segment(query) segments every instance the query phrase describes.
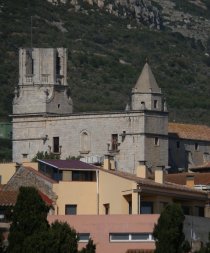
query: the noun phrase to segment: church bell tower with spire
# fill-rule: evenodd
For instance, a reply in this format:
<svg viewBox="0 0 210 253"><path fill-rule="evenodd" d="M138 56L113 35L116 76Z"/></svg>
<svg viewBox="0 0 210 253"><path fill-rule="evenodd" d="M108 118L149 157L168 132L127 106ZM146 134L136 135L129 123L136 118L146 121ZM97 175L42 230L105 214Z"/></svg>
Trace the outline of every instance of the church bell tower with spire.
<svg viewBox="0 0 210 253"><path fill-rule="evenodd" d="M148 62L146 62L136 84L132 90L131 99L131 111L135 112L142 112L143 116L143 131L142 135L144 140L143 142L144 150L144 159L147 163L149 168L150 166L153 170L161 168L168 164L168 113L165 100L161 91L156 81Z"/></svg>

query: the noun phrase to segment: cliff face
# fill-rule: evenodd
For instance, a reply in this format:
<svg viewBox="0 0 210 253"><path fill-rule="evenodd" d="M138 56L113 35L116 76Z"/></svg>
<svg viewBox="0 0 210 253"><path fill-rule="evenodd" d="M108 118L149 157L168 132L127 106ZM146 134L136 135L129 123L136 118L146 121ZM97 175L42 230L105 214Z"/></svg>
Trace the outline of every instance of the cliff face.
<svg viewBox="0 0 210 253"><path fill-rule="evenodd" d="M69 1L74 7L76 11L82 11L88 13L83 6L85 2L89 4L91 11L97 10L94 8L98 8L98 10L102 10L114 15L128 20L129 23L132 19L137 21L137 23L145 25L151 28L160 30L164 28L172 30L173 32L177 32L187 37L194 38L197 40L201 40L205 45L206 40L207 40L210 33L210 5L207 0L136 0L69 0ZM61 3L66 4L68 0L47 0L55 4ZM128 23L128 28L131 27Z"/></svg>
<svg viewBox="0 0 210 253"><path fill-rule="evenodd" d="M63 47L68 48L68 81L71 91L71 96L74 102L75 111L123 110L129 100L129 93L136 81L147 56L157 81L167 99L171 120L210 124L210 102L209 98L210 90L209 82L210 74L210 4L209 0L101 0L14 0L3 0L0 6L0 61L0 116L11 114L12 108L13 93L18 80L18 48L39 47Z"/></svg>

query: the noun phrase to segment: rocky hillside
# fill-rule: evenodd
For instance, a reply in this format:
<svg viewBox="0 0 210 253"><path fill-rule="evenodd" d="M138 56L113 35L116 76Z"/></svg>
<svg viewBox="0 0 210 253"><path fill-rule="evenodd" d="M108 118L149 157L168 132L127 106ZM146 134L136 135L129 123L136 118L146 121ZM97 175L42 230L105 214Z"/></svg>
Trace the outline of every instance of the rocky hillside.
<svg viewBox="0 0 210 253"><path fill-rule="evenodd" d="M6 116L12 112L12 101L14 88L18 81L18 47L31 47L31 40L34 47L67 47L69 54L68 70L69 74L69 82L76 111L99 110L123 110L129 98L129 94L137 79L146 58L148 58L158 83L166 96L170 111L171 120L202 123L210 124L210 101L209 97L210 91L210 38L210 5L208 0L112 0L34 0L0 0L0 117ZM31 19L32 21L32 39L31 36Z"/></svg>

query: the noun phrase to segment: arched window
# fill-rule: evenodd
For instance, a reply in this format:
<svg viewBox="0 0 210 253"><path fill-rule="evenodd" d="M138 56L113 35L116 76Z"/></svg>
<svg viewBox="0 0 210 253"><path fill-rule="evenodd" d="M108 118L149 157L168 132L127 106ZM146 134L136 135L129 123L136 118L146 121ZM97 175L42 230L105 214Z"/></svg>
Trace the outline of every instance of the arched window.
<svg viewBox="0 0 210 253"><path fill-rule="evenodd" d="M81 152L84 153L88 153L90 150L90 137L87 131L82 131L81 134Z"/></svg>

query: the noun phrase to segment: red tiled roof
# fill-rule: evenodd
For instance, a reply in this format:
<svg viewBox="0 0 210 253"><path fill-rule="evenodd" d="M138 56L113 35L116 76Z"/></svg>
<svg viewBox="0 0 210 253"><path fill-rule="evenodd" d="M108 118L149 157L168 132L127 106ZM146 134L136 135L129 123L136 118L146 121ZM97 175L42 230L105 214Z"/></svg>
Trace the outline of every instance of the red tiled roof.
<svg viewBox="0 0 210 253"><path fill-rule="evenodd" d="M201 165L198 165L191 168L189 169L197 169L202 168L200 169L210 168L210 162L207 162Z"/></svg>
<svg viewBox="0 0 210 253"><path fill-rule="evenodd" d="M2 191L1 189L0 194L0 206L14 206L16 202L18 194L18 192L16 191Z"/></svg>
<svg viewBox="0 0 210 253"><path fill-rule="evenodd" d="M39 194L42 199L45 203L46 205L51 206L53 203L53 201L46 195L40 191L38 191Z"/></svg>
<svg viewBox="0 0 210 253"><path fill-rule="evenodd" d="M88 164L78 160L38 160L39 162L47 164L54 167L62 170L63 169L70 169L87 170L94 170L99 169L96 166Z"/></svg>
<svg viewBox="0 0 210 253"><path fill-rule="evenodd" d="M165 175L165 180L169 182L182 185L186 185L186 179L188 175L190 176L194 176L194 184L197 185L206 185L210 184L210 173L180 173L176 174L171 174Z"/></svg>
<svg viewBox="0 0 210 253"><path fill-rule="evenodd" d="M0 206L14 206L16 203L18 195L19 192L17 191L2 191L1 189L0 194ZM43 193L39 191L38 192L39 194L42 199L45 203L47 205L51 206L53 203L53 201L47 196Z"/></svg>
<svg viewBox="0 0 210 253"><path fill-rule="evenodd" d="M172 136L184 139L199 140L206 141L210 141L210 127L209 127L205 125L199 125L187 124L173 123L169 123L168 128L169 135L173 135Z"/></svg>

